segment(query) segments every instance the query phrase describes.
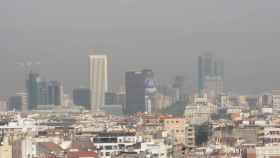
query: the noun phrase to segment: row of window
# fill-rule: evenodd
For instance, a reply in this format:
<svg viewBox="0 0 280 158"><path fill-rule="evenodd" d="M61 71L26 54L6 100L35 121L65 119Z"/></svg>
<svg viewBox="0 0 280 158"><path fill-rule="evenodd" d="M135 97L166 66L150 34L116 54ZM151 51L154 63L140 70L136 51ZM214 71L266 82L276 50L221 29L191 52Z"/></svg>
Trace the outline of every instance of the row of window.
<svg viewBox="0 0 280 158"><path fill-rule="evenodd" d="M180 121L176 121L172 120L173 121L166 121L166 124L171 124L178 123L182 123Z"/></svg>

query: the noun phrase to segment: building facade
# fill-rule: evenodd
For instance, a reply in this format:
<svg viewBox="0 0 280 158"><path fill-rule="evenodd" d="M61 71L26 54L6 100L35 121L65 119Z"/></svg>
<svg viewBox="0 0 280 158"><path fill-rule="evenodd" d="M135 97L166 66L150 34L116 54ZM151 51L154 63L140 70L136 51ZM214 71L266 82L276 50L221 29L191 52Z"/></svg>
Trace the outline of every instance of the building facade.
<svg viewBox="0 0 280 158"><path fill-rule="evenodd" d="M210 53L206 53L198 57L198 90L199 94L203 94L205 89L206 85L207 78L215 78L220 81L216 81L218 82L223 82L224 80L224 65L223 61L217 59L214 55Z"/></svg>
<svg viewBox="0 0 280 158"><path fill-rule="evenodd" d="M91 95L91 110L94 111L99 111L101 106L105 105L105 93L107 92L108 88L108 80L107 60L107 56L105 55L99 55L93 54L95 55L89 55L89 80Z"/></svg>
<svg viewBox="0 0 280 158"><path fill-rule="evenodd" d="M155 93L156 91L156 87L154 78L154 74L152 70L144 70L140 71L136 71L126 72L125 76L126 94L126 102L125 113L128 114L133 114L139 112L152 112L152 97Z"/></svg>
<svg viewBox="0 0 280 158"><path fill-rule="evenodd" d="M57 81L49 81L48 84L48 104L51 105L64 105L64 95L63 86L61 82Z"/></svg>
<svg viewBox="0 0 280 158"><path fill-rule="evenodd" d="M186 132L185 134L186 126L186 120L184 118L174 117L169 117L165 118L162 118L163 130L167 131L167 132L170 136L174 137L176 145L177 144L185 144Z"/></svg>
<svg viewBox="0 0 280 158"><path fill-rule="evenodd" d="M28 78L26 82L26 86L28 97L28 110L36 109L37 106L39 102L38 100L39 88L38 89L39 85L39 80L40 82L39 74L31 72L30 72L28 76Z"/></svg>
<svg viewBox="0 0 280 158"><path fill-rule="evenodd" d="M89 89L87 88L76 88L78 89L74 89L73 92L73 99L74 105L77 105L85 107L86 109L90 109L91 99L90 100L91 94L91 93Z"/></svg>

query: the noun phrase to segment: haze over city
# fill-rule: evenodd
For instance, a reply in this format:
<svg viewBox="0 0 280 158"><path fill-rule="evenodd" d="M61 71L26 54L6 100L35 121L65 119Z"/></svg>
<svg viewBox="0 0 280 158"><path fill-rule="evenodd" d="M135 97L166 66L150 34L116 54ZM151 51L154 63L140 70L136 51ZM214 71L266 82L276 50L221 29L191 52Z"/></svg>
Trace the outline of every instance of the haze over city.
<svg viewBox="0 0 280 158"><path fill-rule="evenodd" d="M280 1L255 0L251 1L239 0L69 0L0 0L0 158L280 158L280 61L280 30Z"/></svg>
<svg viewBox="0 0 280 158"><path fill-rule="evenodd" d="M141 68L152 68L160 82L168 82L176 75L185 75L189 84L196 85L197 71L197 57L201 54L209 51L224 59L225 65L225 88L237 92L257 93L280 87L278 83L280 76L278 72L279 44L280 37L279 28L280 22L279 1L265 1L261 0L251 1L236 0L232 1L199 1L195 0L185 1L174 1L156 0L152 1L142 0L118 0L98 1L86 0L82 1L66 0L57 1L51 0L47 1L25 0L11 0L7 1L0 1L0 17L1 21L0 30L0 61L1 87L0 94L5 96L13 93L24 86L24 76L23 69L19 68L16 63L28 61L38 61L42 64L33 67L44 76L63 81L66 90L70 91L73 87L87 86L88 58L89 50L93 48L103 51L111 55L112 62L109 68L110 74L109 80L110 88L116 88L123 83L125 71Z"/></svg>

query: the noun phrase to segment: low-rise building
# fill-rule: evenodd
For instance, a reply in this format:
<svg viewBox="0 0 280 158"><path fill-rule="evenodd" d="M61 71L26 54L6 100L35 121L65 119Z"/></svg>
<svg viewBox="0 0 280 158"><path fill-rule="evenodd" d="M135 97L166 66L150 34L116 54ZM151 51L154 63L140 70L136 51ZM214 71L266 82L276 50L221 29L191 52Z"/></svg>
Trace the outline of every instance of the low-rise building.
<svg viewBox="0 0 280 158"><path fill-rule="evenodd" d="M117 155L122 152L126 151L126 148L135 144L138 142L138 138L135 133L116 132L106 133L98 133L96 137L93 140L93 142L99 152L99 156L102 158L110 158L113 156Z"/></svg>
<svg viewBox="0 0 280 158"><path fill-rule="evenodd" d="M280 157L280 146L262 146L260 147L256 147L256 158L276 158Z"/></svg>
<svg viewBox="0 0 280 158"><path fill-rule="evenodd" d="M176 145L177 144L185 144L186 133L185 129L186 131L185 125L186 127L186 120L183 118L176 117L172 117L166 116L168 117L162 117L161 120L163 126L163 130L168 132L167 133L171 136L174 137Z"/></svg>
<svg viewBox="0 0 280 158"><path fill-rule="evenodd" d="M192 125L187 125L185 131L186 129L186 134L185 138L186 136L185 140L185 144L188 149L191 149L195 147L195 127L191 126Z"/></svg>

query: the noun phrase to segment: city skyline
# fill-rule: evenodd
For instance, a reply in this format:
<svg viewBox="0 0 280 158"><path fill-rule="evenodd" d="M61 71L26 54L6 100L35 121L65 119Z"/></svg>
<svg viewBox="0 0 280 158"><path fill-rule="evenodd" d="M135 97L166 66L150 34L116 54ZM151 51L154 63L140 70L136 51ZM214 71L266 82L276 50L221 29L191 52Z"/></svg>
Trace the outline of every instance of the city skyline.
<svg viewBox="0 0 280 158"><path fill-rule="evenodd" d="M82 0L49 0L45 1L31 0L0 0L0 145L0 158L219 158L273 158L280 157L280 76L279 69L280 49L279 44L280 38L280 1L271 1L257 0L251 1L237 0L227 1L213 0L209 1L191 0L184 1L156 0Z"/></svg>
<svg viewBox="0 0 280 158"><path fill-rule="evenodd" d="M278 10L279 2L275 1L268 3L262 1L246 2L239 0L228 2L202 2L191 0L186 2L180 1L175 2L126 0L116 1L110 0L106 2L84 1L83 3L71 0L58 2L50 1L39 3L33 0L21 1L1 1L2 8L0 16L3 21L1 27L1 39L3 43L0 47L0 63L1 85L0 96L13 95L18 88L22 88L23 70L16 65L16 63L26 61L40 61L41 65L36 66L42 73L53 78L64 81L67 92L70 92L72 88L87 84L87 53L90 48L102 49L111 54L113 58L112 67L112 84L108 87L116 87L122 83L124 73L129 70L150 68L166 83L174 76L182 75L194 85L196 78L196 66L197 56L206 51L210 51L224 59L226 67L226 76L227 89L239 92L257 92L280 87L278 83L280 76L277 69L279 65L278 58L280 57L278 43L280 39L278 18L280 14ZM103 11L103 7L111 11Z"/></svg>
<svg viewBox="0 0 280 158"><path fill-rule="evenodd" d="M200 61L195 61L197 62L193 65L193 69L197 69L190 72L189 73L175 74L174 72L174 76L169 76L169 75L164 78L160 75L160 71L156 78L158 78L160 83L165 84L171 84L173 78L179 75L187 78L185 85L189 88L187 91L192 92L196 91L198 94L199 90L198 85L199 81L198 77L199 73L198 68L198 62ZM230 92L234 94L253 94L251 95L258 94L269 92L273 89L278 89L274 87L270 88L268 87L260 88L256 88L255 86L255 90L251 91L247 88L243 90L239 90L234 87L232 87L228 76L230 76L227 71L223 72L223 82L225 82L226 83L224 87L225 88L225 92ZM111 67L112 70L108 70L107 74L111 77L109 78L108 79L107 90L110 91L116 91L122 86L124 86L125 72L131 70L131 71L136 70L137 70L137 68L133 68L125 70L124 72L120 74L121 78L118 82L115 82L114 72L112 72L114 68L115 67ZM85 76L80 76L81 78L85 78L80 82L78 84L77 80L75 85L69 85L65 88L67 93L71 93L74 88L79 87L88 87L89 83L86 78L87 78L88 74L83 75ZM44 74L43 70L40 68L40 64L42 63L38 62L36 63L41 63L37 64L32 65L33 64L30 60L29 62L32 63L31 66L24 71L23 70L25 69L20 69L16 68L21 72L23 76L21 76L24 80L26 75L26 70L33 71L35 72L33 73L37 73L39 72ZM217 56L216 53L205 51L204 53L198 54L196 58L199 58L204 55L209 53L220 62L222 61L223 67L225 66L227 69L227 64L221 56ZM10 92L10 93L3 94L2 96L15 94L16 91L20 90L24 90L25 86L22 80L18 83L18 85L15 90ZM67 83L69 78L65 79L61 79L59 80ZM143 67L139 67L139 69L149 68L146 66L141 66ZM110 64L112 65L113 61L110 57ZM111 57L111 53L106 53L106 56L110 55ZM48 75L43 75L43 80L46 76ZM193 75L191 76L187 75L190 73ZM226 77L224 77L224 73L226 74ZM56 77L51 77L54 78Z"/></svg>

